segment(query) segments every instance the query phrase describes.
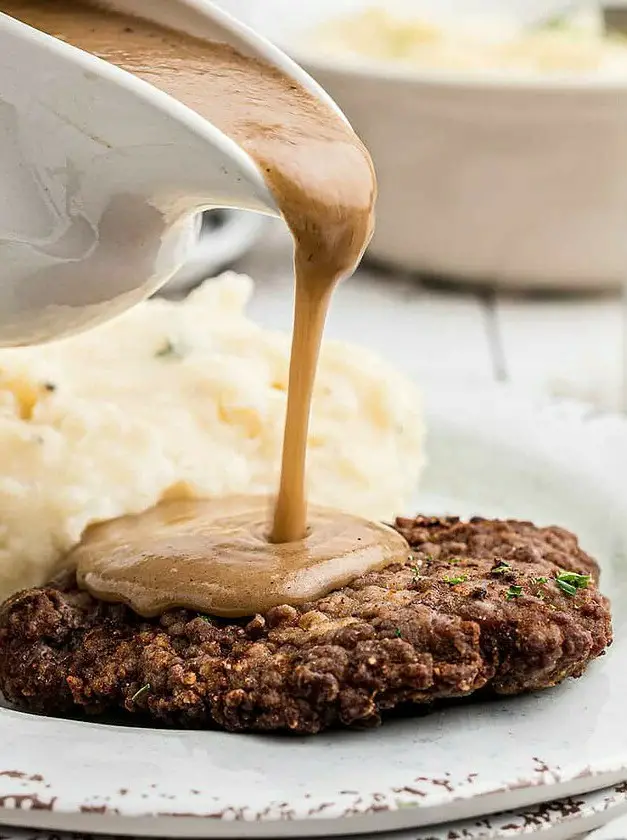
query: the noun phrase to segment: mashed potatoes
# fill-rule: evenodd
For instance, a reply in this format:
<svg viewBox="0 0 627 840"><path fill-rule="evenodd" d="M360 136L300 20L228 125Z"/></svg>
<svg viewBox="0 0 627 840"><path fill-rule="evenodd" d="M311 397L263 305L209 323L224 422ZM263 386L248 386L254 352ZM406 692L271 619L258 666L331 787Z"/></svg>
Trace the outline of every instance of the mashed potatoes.
<svg viewBox="0 0 627 840"><path fill-rule="evenodd" d="M605 34L599 12L587 10L567 18L550 21L546 26L519 31L506 20L483 20L472 25L458 22L442 25L424 20L396 17L380 6L373 6L362 13L326 24L308 42L318 50L339 57L362 57L379 61L396 63L415 68L456 71L500 70L538 74L569 73L591 73L607 75L627 75L627 40L619 36Z"/></svg>
<svg viewBox="0 0 627 840"><path fill-rule="evenodd" d="M237 492L272 493L276 488L286 401L289 336L263 331L243 314L253 286L248 278L230 274L206 283L183 303L151 300L107 326L51 346L0 351L0 597L22 586L42 584L90 522L144 510L167 495L192 494L202 496ZM387 518L404 510L419 474L422 458L423 432L419 400L413 385L365 350L330 341L324 346L315 396L309 443L309 479L311 500L371 517Z"/></svg>

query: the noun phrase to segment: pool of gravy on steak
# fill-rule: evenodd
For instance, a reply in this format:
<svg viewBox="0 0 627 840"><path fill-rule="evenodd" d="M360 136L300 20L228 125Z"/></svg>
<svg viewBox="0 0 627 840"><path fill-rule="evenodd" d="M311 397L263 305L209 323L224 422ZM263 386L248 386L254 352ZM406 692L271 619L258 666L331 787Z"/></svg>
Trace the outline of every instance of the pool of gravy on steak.
<svg viewBox="0 0 627 840"><path fill-rule="evenodd" d="M105 10L77 0L0 0L2 12L93 54L145 80L196 111L238 143L257 163L293 236L295 248L295 311L280 486L273 512L257 498L238 497L212 501L170 500L143 514L91 527L69 558L77 567L79 583L99 599L125 602L141 615L155 615L169 607L181 606L223 616L251 615L282 603L300 604L319 598L358 575L407 557L407 543L392 529L341 513L307 506L305 484L306 449L312 394L321 340L330 298L339 280L354 272L373 231L376 180L370 156L349 125L335 112L278 69L262 61L242 55L228 44L204 41L131 16Z"/></svg>

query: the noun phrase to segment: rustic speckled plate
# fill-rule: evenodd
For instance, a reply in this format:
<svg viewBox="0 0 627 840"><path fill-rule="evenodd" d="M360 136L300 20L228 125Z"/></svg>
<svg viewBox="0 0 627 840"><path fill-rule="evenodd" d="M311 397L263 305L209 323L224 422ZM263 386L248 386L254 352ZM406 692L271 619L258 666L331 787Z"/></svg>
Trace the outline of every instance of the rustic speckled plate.
<svg viewBox="0 0 627 840"><path fill-rule="evenodd" d="M627 783L622 783L595 792L474 819L396 832L385 832L374 835L380 840L493 840L542 834L542 840L568 840L582 835L621 818L627 811ZM102 840L101 836L91 834L61 834L0 826L0 840ZM372 835L354 835L352 840L368 840ZM620 835L608 834L617 840Z"/></svg>
<svg viewBox="0 0 627 840"><path fill-rule="evenodd" d="M138 835L228 837L313 836L388 831L462 820L601 789L627 779L627 728L623 724L626 691L627 619L627 424L618 418L598 416L572 404L538 404L508 390L494 387L484 391L428 390L429 464L416 505L425 512L516 516L565 526L579 533L583 546L601 560L604 568L603 589L613 597L616 641L610 653L592 666L584 678L536 695L453 707L427 717L391 721L377 731L322 734L312 738L288 738L138 729L40 718L0 708L0 823L55 829Z"/></svg>

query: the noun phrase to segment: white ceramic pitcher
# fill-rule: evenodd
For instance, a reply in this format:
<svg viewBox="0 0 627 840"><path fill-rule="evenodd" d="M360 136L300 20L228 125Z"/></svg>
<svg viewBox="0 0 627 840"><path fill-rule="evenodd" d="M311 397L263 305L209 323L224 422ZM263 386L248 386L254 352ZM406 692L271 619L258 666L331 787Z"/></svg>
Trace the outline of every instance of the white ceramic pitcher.
<svg viewBox="0 0 627 840"><path fill-rule="evenodd" d="M149 84L93 56L0 14L0 347L42 342L79 331L124 311L169 281L195 247L199 211L212 207L239 208L277 215L276 206L255 163L240 147L202 117ZM107 5L201 37L226 41L244 52L273 63L338 110L321 88L280 50L205 0L115 0Z"/></svg>

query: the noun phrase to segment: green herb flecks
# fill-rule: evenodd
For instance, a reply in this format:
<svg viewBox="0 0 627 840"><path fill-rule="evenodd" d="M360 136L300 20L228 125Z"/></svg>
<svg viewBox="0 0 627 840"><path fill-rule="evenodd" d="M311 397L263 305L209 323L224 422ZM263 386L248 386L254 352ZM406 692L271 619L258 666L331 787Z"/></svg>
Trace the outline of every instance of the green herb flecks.
<svg viewBox="0 0 627 840"><path fill-rule="evenodd" d="M511 585L508 590L506 594L506 599L509 601L519 597L522 593L522 585Z"/></svg>
<svg viewBox="0 0 627 840"><path fill-rule="evenodd" d="M511 564L505 561L500 561L496 566L491 569L491 574L495 575L504 574L507 572L513 571L512 570Z"/></svg>
<svg viewBox="0 0 627 840"><path fill-rule="evenodd" d="M412 573L413 579L413 580L417 580L421 578L422 576L420 572L420 568L418 565L414 565L410 567Z"/></svg>
<svg viewBox="0 0 627 840"><path fill-rule="evenodd" d="M400 638L402 634L400 628L396 628L395 631L395 637Z"/></svg>
<svg viewBox="0 0 627 840"><path fill-rule="evenodd" d="M461 563L463 558L459 557L451 557L453 558L448 558L446 562L450 564L457 564Z"/></svg>
<svg viewBox="0 0 627 840"><path fill-rule="evenodd" d="M147 683L138 690L131 698L131 702L134 703L150 691L151 687L150 683Z"/></svg>
<svg viewBox="0 0 627 840"><path fill-rule="evenodd" d="M555 578L557 586L566 594L572 597L576 594L578 590L587 588L590 581L590 575L584 575L573 572L561 571Z"/></svg>
<svg viewBox="0 0 627 840"><path fill-rule="evenodd" d="M539 577L535 578L533 582L537 584L545 584L548 582L548 578L544 576Z"/></svg>
<svg viewBox="0 0 627 840"><path fill-rule="evenodd" d="M155 353L155 358L166 359L179 359L183 358L183 354L180 348L175 345L169 338Z"/></svg>
<svg viewBox="0 0 627 840"><path fill-rule="evenodd" d="M443 580L448 584L453 586L465 582L467 579L467 575L462 574L457 576L445 576Z"/></svg>

